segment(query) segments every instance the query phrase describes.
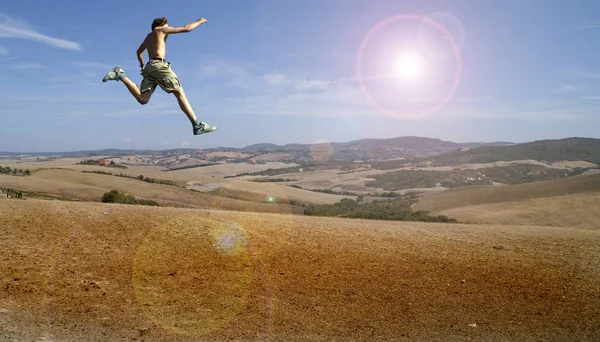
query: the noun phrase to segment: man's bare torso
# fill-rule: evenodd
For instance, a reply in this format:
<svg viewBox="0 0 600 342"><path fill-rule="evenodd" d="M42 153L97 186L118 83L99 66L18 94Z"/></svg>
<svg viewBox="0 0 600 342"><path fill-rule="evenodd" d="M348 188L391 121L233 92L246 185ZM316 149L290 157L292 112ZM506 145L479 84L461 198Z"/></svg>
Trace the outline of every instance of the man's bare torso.
<svg viewBox="0 0 600 342"><path fill-rule="evenodd" d="M156 29L146 36L145 43L148 52L149 58L165 58L166 52L166 42L168 35L164 33L160 29Z"/></svg>

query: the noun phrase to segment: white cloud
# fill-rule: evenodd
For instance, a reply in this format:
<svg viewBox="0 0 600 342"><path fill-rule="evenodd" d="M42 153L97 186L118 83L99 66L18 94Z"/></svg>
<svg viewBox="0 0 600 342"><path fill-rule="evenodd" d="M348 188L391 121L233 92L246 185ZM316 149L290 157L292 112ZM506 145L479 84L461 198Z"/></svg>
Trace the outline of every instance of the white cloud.
<svg viewBox="0 0 600 342"><path fill-rule="evenodd" d="M2 45L0 45L0 56L8 56L6 55L10 54L10 50Z"/></svg>
<svg viewBox="0 0 600 342"><path fill-rule="evenodd" d="M48 102L67 103L80 102L89 103L93 102L100 103L107 103L115 100L114 97L100 96L52 96L42 95L40 96L14 96L6 101L11 100L17 102L26 101L30 103L37 102Z"/></svg>
<svg viewBox="0 0 600 342"><path fill-rule="evenodd" d="M261 78L270 86L279 86L288 84L289 82L286 75L281 73L275 73L271 74L267 74Z"/></svg>
<svg viewBox="0 0 600 342"><path fill-rule="evenodd" d="M573 27L567 30L583 30L600 28L600 21L595 21L597 22L592 22L588 24L583 26Z"/></svg>
<svg viewBox="0 0 600 342"><path fill-rule="evenodd" d="M101 81L102 77L106 74L106 71L96 69L92 69L86 68L86 69L68 73L64 75L47 78L46 81L52 84L57 85L68 87L80 87L89 84L90 82L94 85L98 85L98 81L102 85Z"/></svg>
<svg viewBox="0 0 600 342"><path fill-rule="evenodd" d="M38 32L30 27L23 21L17 18L14 18L0 12L0 38L13 38L30 40L50 45L54 47L62 49L75 50L79 51L81 48L80 44L69 40L47 36Z"/></svg>
<svg viewBox="0 0 600 342"><path fill-rule="evenodd" d="M187 141L183 141L181 142L180 142L179 146L183 148L191 144Z"/></svg>
<svg viewBox="0 0 600 342"><path fill-rule="evenodd" d="M299 80L295 83L297 89L302 91L313 90L323 90L327 89L331 82L330 81L315 79L301 79L303 80Z"/></svg>
<svg viewBox="0 0 600 342"><path fill-rule="evenodd" d="M123 140L127 143L133 142L132 141L132 139L131 138L127 138Z"/></svg>
<svg viewBox="0 0 600 342"><path fill-rule="evenodd" d="M116 66L114 65L94 62L82 61L71 61L70 64L75 67L87 69L93 69L91 68L106 70L107 72Z"/></svg>
<svg viewBox="0 0 600 342"><path fill-rule="evenodd" d="M166 141L161 142L161 144L165 146L166 146L170 145L170 143Z"/></svg>
<svg viewBox="0 0 600 342"><path fill-rule="evenodd" d="M44 67L42 66L44 65L33 63L25 63L21 64L18 64L11 66L11 68L20 70L37 69Z"/></svg>
<svg viewBox="0 0 600 342"><path fill-rule="evenodd" d="M587 106L581 106L580 101L547 101L522 101L516 102L496 101L475 103L468 105L458 103L449 105L438 114L436 118L433 117L429 119L441 119L447 120L464 119L506 120L523 121L538 121L542 122L553 121L600 121L596 114L600 110L600 106L595 105Z"/></svg>
<svg viewBox="0 0 600 342"><path fill-rule="evenodd" d="M356 56L352 54L334 47L330 49L330 54L336 59L347 62L354 61L356 57Z"/></svg>
<svg viewBox="0 0 600 342"><path fill-rule="evenodd" d="M237 88L248 89L248 83L250 80L255 81L260 79L260 77L254 74L256 67L254 64L241 62L236 63L222 60L215 60L204 63L200 66L196 74L198 78L203 79L209 78L218 79L217 83L211 80L211 84L215 87L219 87L224 85L228 86L232 86Z"/></svg>
<svg viewBox="0 0 600 342"><path fill-rule="evenodd" d="M589 100L600 100L600 96L588 96L584 97L584 99Z"/></svg>
<svg viewBox="0 0 600 342"><path fill-rule="evenodd" d="M200 67L200 77L213 76L246 76L248 73L245 67L241 65L235 64L225 61L214 60L206 63Z"/></svg>
<svg viewBox="0 0 600 342"><path fill-rule="evenodd" d="M15 56L12 57L8 57L1 59L0 58L0 62L5 62L13 60L17 60L17 57L13 57Z"/></svg>
<svg viewBox="0 0 600 342"><path fill-rule="evenodd" d="M581 76L587 78L600 79L600 74L594 73L589 73L587 74L581 74Z"/></svg>
<svg viewBox="0 0 600 342"><path fill-rule="evenodd" d="M282 56L281 59L288 59L300 56L301 55L302 55L301 53L297 52L291 52L293 53L289 53Z"/></svg>
<svg viewBox="0 0 600 342"><path fill-rule="evenodd" d="M226 100L217 105L208 105L212 108L205 108L213 113L232 114L258 114L281 115L320 116L348 116L374 114L374 110L367 102L361 91L353 85L342 83L334 86L322 88L320 92L309 92L303 91L306 87L296 85L301 81L290 80L291 84L297 84L288 91L282 93L276 90L259 93L247 94ZM319 85L330 84L329 81L312 80Z"/></svg>
<svg viewBox="0 0 600 342"><path fill-rule="evenodd" d="M570 84L561 84L559 88L553 91L556 92L580 92L585 90L579 86L574 85Z"/></svg>

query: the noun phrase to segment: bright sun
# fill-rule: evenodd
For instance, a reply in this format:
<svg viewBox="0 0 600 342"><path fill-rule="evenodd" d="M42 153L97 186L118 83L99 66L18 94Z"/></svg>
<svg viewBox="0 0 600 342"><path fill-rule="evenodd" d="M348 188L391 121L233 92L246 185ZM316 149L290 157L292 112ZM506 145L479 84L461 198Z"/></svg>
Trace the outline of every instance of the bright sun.
<svg viewBox="0 0 600 342"><path fill-rule="evenodd" d="M404 79L411 80L417 80L421 78L424 72L424 66L423 57L417 53L410 53L401 55L396 61L395 70L397 76Z"/></svg>

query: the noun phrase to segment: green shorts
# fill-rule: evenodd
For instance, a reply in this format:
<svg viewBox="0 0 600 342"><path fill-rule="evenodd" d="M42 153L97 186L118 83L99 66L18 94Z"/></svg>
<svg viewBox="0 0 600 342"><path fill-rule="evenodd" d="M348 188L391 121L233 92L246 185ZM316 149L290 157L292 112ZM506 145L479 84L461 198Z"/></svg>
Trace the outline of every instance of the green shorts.
<svg viewBox="0 0 600 342"><path fill-rule="evenodd" d="M140 89L142 93L149 91L151 96L158 84L165 92L169 93L182 90L182 88L177 76L172 70L169 62L157 60L150 60L143 69L142 73L143 79L140 86Z"/></svg>

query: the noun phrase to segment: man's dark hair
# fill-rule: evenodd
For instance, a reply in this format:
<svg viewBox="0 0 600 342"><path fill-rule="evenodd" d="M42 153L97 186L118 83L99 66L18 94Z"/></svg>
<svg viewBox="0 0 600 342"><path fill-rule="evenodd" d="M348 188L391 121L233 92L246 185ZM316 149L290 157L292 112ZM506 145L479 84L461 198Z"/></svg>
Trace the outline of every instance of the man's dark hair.
<svg viewBox="0 0 600 342"><path fill-rule="evenodd" d="M162 26L168 23L166 17L161 17L159 18L155 18L153 21L152 26L152 30L153 30L157 27Z"/></svg>

